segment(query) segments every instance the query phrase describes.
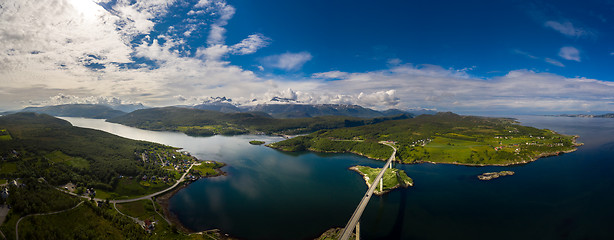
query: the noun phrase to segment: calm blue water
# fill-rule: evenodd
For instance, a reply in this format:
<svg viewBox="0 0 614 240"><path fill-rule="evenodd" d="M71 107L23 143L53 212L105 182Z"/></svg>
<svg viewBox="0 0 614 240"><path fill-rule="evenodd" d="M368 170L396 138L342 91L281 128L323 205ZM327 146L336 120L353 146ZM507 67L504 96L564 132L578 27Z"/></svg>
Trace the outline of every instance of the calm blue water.
<svg viewBox="0 0 614 240"><path fill-rule="evenodd" d="M396 166L407 172L414 180L415 187L396 190L384 196L372 198L361 220L361 236L366 239L612 239L614 235L614 140L614 119L599 119L521 116L519 120L525 125L551 129L564 134L581 135L579 141L585 143L577 152L546 158L525 165L509 167L472 167L425 164ZM379 167L384 163L348 154L318 154L312 153L288 154L264 147L249 145L248 140L280 141L277 137L256 136L216 137L198 138L176 133L145 131L91 119L65 118L75 125L99 129L129 138L153 141L184 148L200 158L226 162L229 166L224 168L228 176L199 180L177 194L171 200L169 208L187 226L195 230L217 228L236 237L248 239L313 239L329 228L344 226L367 188L360 176L346 168L358 164ZM485 171L515 170L516 175L488 181L479 181L475 176Z"/></svg>

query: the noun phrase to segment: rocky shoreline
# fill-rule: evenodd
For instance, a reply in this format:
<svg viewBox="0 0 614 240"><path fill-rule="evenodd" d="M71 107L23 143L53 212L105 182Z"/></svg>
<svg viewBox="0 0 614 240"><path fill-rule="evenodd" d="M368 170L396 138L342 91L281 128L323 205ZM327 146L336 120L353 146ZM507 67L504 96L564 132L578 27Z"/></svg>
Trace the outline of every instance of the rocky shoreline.
<svg viewBox="0 0 614 240"><path fill-rule="evenodd" d="M502 171L498 172L488 172L477 176L478 179L481 180L486 181L494 179L505 176L510 176L515 174L515 172L511 171Z"/></svg>

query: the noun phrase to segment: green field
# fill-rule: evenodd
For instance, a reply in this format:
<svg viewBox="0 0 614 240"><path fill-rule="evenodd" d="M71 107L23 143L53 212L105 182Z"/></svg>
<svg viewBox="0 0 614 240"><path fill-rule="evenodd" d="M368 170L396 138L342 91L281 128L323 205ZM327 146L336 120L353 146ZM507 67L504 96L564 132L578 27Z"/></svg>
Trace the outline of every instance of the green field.
<svg viewBox="0 0 614 240"><path fill-rule="evenodd" d="M62 213L50 215L28 217L21 221L20 226L20 239L123 239L127 237L124 232L117 228L109 221L97 215L91 207L83 205L75 209Z"/></svg>
<svg viewBox="0 0 614 240"><path fill-rule="evenodd" d="M196 173L197 171L197 175L199 175L205 177L217 175L219 174L216 170L226 165L223 163L218 162L214 161L203 161L198 165L194 165L191 172Z"/></svg>
<svg viewBox="0 0 614 240"><path fill-rule="evenodd" d="M409 186L413 185L413 181L405 172L405 171L393 168L392 169L388 168L384 174L382 178L383 178L383 192L389 191L394 189L400 186ZM362 175L366 175L369 179L369 184L373 184L373 182L377 175L381 172L382 168L373 168L365 166L354 166ZM376 194L381 194L379 187L377 187L375 191Z"/></svg>
<svg viewBox="0 0 614 240"><path fill-rule="evenodd" d="M7 141L12 139L11 135L10 135L6 129L0 129L0 141Z"/></svg>
<svg viewBox="0 0 614 240"><path fill-rule="evenodd" d="M112 191L106 191L102 189L96 189L96 198L107 199L129 199L137 197L143 196L157 192L165 189L173 185L171 184L167 184L160 181L148 182L150 181L138 181L135 179L130 179L122 178L119 182L116 188Z"/></svg>
<svg viewBox="0 0 614 240"><path fill-rule="evenodd" d="M17 170L17 163L15 162L2 162L0 165L0 174L8 174L15 173Z"/></svg>
<svg viewBox="0 0 614 240"><path fill-rule="evenodd" d="M155 220L160 217L154 210L153 203L149 200L141 200L139 201L126 203L116 204L117 209L127 215L143 220Z"/></svg>
<svg viewBox="0 0 614 240"><path fill-rule="evenodd" d="M58 150L52 152L45 155L46 158L53 162L62 162L67 164L73 167L81 169L88 169L90 166L89 162L85 159L78 157L73 157L69 156Z"/></svg>

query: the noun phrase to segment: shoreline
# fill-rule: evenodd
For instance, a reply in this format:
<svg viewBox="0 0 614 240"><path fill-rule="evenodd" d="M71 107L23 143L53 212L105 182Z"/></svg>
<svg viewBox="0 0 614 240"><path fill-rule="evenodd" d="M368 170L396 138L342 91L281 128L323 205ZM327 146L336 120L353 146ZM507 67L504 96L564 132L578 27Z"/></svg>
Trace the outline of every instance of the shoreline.
<svg viewBox="0 0 614 240"><path fill-rule="evenodd" d="M191 229L186 226L180 221L178 217L169 210L169 202L172 197L178 192L183 189L188 187L193 181L187 180L170 191L167 192L160 195L156 196L155 201L160 205L163 214L165 218L169 220L172 224L176 226L179 231L189 235L192 234L201 234L205 232L215 232L220 235L223 235L219 229L214 229L206 230L198 232ZM219 168L214 170L216 170L218 174L205 177L200 178L209 178L221 176L225 176L228 174Z"/></svg>

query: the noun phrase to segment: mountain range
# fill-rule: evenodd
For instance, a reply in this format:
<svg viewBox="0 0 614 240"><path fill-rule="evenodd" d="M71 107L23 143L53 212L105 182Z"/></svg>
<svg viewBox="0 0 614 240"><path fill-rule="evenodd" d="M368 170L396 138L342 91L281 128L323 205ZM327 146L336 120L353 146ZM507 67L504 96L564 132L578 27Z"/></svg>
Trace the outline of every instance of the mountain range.
<svg viewBox="0 0 614 240"><path fill-rule="evenodd" d="M424 114L433 114L437 112L423 109L419 110L405 111L397 109L390 109L383 111L379 111L355 105L341 104L317 104L313 105L309 104L261 104L253 106L236 106L227 101L212 101L201 104L192 106L176 106L183 108L188 108L214 111L224 113L254 113L260 115L266 115L276 118L305 118L327 116L339 116L365 118L376 118L396 116L404 114L413 116ZM48 114L53 116L70 117L80 117L104 119L108 119L120 116L138 109L145 109L144 105L124 105L114 106L95 104L66 104L62 105L39 107L28 107L18 111L6 112L0 114L5 115L17 112L32 112Z"/></svg>

